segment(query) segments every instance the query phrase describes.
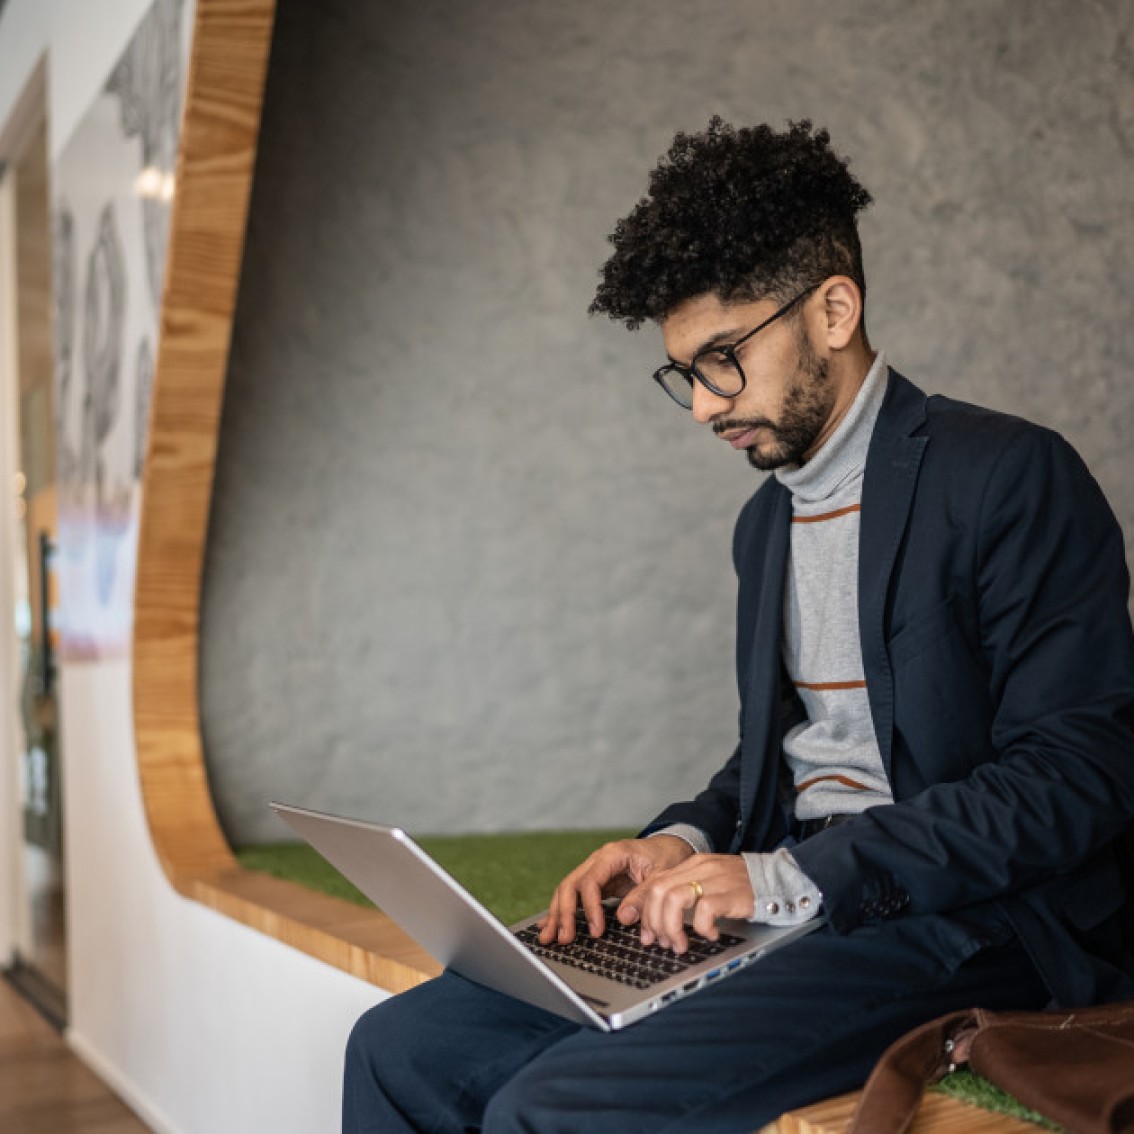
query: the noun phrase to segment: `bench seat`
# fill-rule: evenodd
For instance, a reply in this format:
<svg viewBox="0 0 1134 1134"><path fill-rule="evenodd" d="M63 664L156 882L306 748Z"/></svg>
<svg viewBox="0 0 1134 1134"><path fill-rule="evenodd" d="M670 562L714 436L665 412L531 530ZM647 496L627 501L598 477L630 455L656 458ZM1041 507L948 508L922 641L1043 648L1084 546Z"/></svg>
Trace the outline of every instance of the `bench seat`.
<svg viewBox="0 0 1134 1134"><path fill-rule="evenodd" d="M1038 1134L1042 1127L1007 1115L994 1113L937 1092L927 1092L909 1134ZM860 1093L854 1092L787 1113L763 1129L758 1134L843 1134L848 1126Z"/></svg>

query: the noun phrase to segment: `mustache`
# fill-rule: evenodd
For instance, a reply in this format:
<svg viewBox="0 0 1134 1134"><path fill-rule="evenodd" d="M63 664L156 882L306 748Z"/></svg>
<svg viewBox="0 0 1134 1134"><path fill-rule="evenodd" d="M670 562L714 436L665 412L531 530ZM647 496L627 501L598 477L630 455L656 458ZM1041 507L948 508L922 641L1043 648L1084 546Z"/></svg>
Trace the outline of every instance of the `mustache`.
<svg viewBox="0 0 1134 1134"><path fill-rule="evenodd" d="M778 430L777 424L769 419L761 417L762 418L738 419L727 419L714 422L712 428L715 434L719 435L730 430L747 430L757 428L766 428L774 431Z"/></svg>

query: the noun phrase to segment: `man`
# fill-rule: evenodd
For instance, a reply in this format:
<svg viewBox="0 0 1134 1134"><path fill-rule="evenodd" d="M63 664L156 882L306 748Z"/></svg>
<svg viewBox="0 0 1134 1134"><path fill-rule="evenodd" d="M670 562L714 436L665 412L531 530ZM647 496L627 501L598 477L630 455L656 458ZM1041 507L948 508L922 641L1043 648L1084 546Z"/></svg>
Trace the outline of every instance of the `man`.
<svg viewBox="0 0 1134 1134"><path fill-rule="evenodd" d="M651 177L649 195L617 226L593 308L633 326L659 323L668 360L653 376L671 397L770 476L741 511L732 548L740 585L736 644L741 736L734 754L695 800L672 805L635 839L602 847L558 886L542 928L543 941L571 941L580 904L594 935L604 931L603 895L624 894L615 916L664 948L686 950L685 912L707 937L721 916L791 924L825 913L825 925L792 945L622 1031L602 1035L447 974L366 1014L348 1046L344 1122L347 1131L753 1131L788 1109L860 1085L884 1046L913 1025L957 1007L1038 1008L1134 995L1122 930L1124 833L1134 815L1134 658L1122 535L1100 491L1073 450L1058 435L1016 419L920 392L872 350L863 324L864 279L855 219L871 198L811 124L735 130L714 119L702 134L680 135Z"/></svg>

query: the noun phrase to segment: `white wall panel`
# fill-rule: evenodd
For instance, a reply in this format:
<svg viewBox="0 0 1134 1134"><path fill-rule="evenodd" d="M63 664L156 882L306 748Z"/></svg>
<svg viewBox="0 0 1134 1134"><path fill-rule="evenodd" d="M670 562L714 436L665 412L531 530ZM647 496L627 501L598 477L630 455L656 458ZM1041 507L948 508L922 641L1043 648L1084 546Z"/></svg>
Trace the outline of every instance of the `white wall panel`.
<svg viewBox="0 0 1134 1134"><path fill-rule="evenodd" d="M52 120L51 139L52 156L58 155L65 146L76 126L95 97L152 0L53 0L43 6L51 11L49 84Z"/></svg>
<svg viewBox="0 0 1134 1134"><path fill-rule="evenodd" d="M134 762L128 661L119 659L92 665L67 665L62 672L66 735L82 754L68 764L69 846L73 963L72 1042L157 1130L178 1134L243 1134L269 1130L276 1134L311 1134L338 1128L342 1048L353 1020L382 995L378 990L173 893L151 853Z"/></svg>
<svg viewBox="0 0 1134 1134"><path fill-rule="evenodd" d="M0 17L0 157L6 156L6 146L11 142L7 134L37 63L48 47L52 4L43 0L8 0Z"/></svg>

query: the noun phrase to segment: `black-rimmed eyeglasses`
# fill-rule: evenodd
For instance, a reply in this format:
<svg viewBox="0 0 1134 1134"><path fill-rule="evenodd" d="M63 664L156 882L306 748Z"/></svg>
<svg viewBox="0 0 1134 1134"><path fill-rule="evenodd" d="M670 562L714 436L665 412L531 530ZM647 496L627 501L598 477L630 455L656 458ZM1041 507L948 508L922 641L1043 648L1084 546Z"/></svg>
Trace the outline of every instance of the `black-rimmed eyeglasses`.
<svg viewBox="0 0 1134 1134"><path fill-rule="evenodd" d="M735 398L746 388L746 376L737 355L738 349L747 341L785 315L819 287L816 283L801 292L753 329L731 344L709 346L698 352L687 367L675 362L668 363L654 372L653 378L672 399L685 409L691 409L693 405L693 389L695 380L720 397Z"/></svg>

